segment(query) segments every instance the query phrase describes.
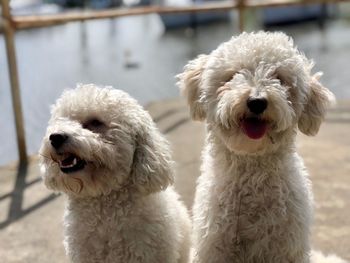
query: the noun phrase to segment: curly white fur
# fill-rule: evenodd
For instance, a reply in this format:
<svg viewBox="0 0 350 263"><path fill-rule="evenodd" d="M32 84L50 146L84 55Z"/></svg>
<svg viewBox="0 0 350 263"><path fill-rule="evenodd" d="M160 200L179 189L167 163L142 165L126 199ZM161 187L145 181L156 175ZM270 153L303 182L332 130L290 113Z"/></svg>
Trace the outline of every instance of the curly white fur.
<svg viewBox="0 0 350 263"><path fill-rule="evenodd" d="M202 173L198 180L193 213L193 262L199 263L226 262L265 263L280 262L303 263L310 262L310 252L309 235L312 218L312 195L310 182L302 160L295 151L295 139L298 129L309 136L316 134L324 117L326 109L334 99L333 94L319 83L319 74L311 75L312 63L294 47L292 40L283 33L244 33L222 44L208 55L202 55L188 64L183 73L179 75L179 85L188 102L193 119L206 121L207 133L206 146L203 153ZM249 118L254 118L254 122L266 123L267 129L261 138L255 138L244 131L244 126ZM248 108L247 101L256 98L267 100L267 107L263 112L255 114ZM312 258L316 261L316 253ZM332 262L330 257L327 262Z"/></svg>
<svg viewBox="0 0 350 263"><path fill-rule="evenodd" d="M81 85L74 90L65 91L52 110L52 116L40 150L42 175L47 188L66 193L68 201L64 217L65 235L64 244L68 255L72 262L77 263L102 262L107 263L158 262L181 263L188 262L190 222L187 210L172 187L168 187L173 181L172 163L168 144L158 131L149 115L137 102L124 92L110 88L100 88L93 85ZM53 141L55 133L61 141Z"/></svg>

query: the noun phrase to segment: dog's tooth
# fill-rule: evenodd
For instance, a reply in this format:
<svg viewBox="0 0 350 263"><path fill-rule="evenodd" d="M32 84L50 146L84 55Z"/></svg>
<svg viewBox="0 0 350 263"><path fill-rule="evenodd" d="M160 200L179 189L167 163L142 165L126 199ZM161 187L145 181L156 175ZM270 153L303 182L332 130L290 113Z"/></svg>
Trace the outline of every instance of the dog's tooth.
<svg viewBox="0 0 350 263"><path fill-rule="evenodd" d="M60 167L63 168L71 168L77 165L78 161L78 160L75 156L74 158L70 164L64 164L62 160L60 161L59 162Z"/></svg>

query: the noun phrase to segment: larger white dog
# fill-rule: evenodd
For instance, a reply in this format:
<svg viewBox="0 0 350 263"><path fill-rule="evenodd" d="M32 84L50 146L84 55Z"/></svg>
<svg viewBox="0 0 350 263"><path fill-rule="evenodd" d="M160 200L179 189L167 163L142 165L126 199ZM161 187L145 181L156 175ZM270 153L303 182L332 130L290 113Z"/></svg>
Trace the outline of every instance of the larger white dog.
<svg viewBox="0 0 350 263"><path fill-rule="evenodd" d="M196 120L206 120L207 133L206 146L203 153L202 173L198 180L195 202L193 209L193 241L194 249L193 262L206 263L242 262L247 263L305 263L310 261L310 250L309 237L312 214L312 196L310 182L302 160L296 152L295 140L298 129L307 135L315 135L318 131L328 106L334 98L332 93L322 86L319 81L320 74L311 75L313 64L293 46L292 40L283 33L260 33L244 33L221 45L208 55L201 55L186 66L184 72L178 76L180 88L187 98L192 118ZM313 258L321 260L320 254L315 254Z"/></svg>
<svg viewBox="0 0 350 263"><path fill-rule="evenodd" d="M66 193L68 201L64 218L65 232L65 249L73 263L183 263L188 262L190 226L190 220L186 209L179 199L172 187L168 187L173 181L172 163L167 143L157 129L148 113L133 99L124 92L110 88L99 88L93 85L86 85L65 92L53 108L52 115L40 152L43 176L46 186L54 190Z"/></svg>

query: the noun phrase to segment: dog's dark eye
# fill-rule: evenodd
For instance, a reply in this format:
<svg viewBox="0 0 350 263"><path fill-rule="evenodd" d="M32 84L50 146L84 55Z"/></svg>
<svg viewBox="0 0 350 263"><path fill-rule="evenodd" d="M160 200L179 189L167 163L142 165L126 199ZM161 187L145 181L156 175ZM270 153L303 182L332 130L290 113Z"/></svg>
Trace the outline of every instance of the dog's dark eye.
<svg viewBox="0 0 350 263"><path fill-rule="evenodd" d="M98 127L102 125L103 125L103 123L97 119L92 119L94 120L91 120L89 124L94 127Z"/></svg>
<svg viewBox="0 0 350 263"><path fill-rule="evenodd" d="M287 83L285 79L280 74L276 73L272 76L275 80L276 79L279 80L281 85L285 86L286 84L287 86Z"/></svg>
<svg viewBox="0 0 350 263"><path fill-rule="evenodd" d="M220 83L223 85L227 84L226 83L231 81L234 77L236 73L235 71L234 73L230 73L225 79L225 80Z"/></svg>
<svg viewBox="0 0 350 263"><path fill-rule="evenodd" d="M84 127L82 128L88 129L92 131L97 131L105 126L103 122L97 119L92 119L86 122L82 125Z"/></svg>

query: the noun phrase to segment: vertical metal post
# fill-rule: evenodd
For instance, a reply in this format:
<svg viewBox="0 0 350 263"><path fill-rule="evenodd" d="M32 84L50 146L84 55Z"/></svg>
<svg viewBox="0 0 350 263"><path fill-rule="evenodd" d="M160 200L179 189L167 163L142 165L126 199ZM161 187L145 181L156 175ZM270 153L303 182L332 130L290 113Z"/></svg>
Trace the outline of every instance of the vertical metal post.
<svg viewBox="0 0 350 263"><path fill-rule="evenodd" d="M20 94L19 85L17 66L16 59L15 46L14 37L15 27L13 26L11 14L9 4L9 0L1 0L2 10L3 27L5 39L6 48L10 81L11 86L12 102L15 119L16 130L17 138L17 142L20 164L27 164L27 154L26 147L24 126L22 110Z"/></svg>

